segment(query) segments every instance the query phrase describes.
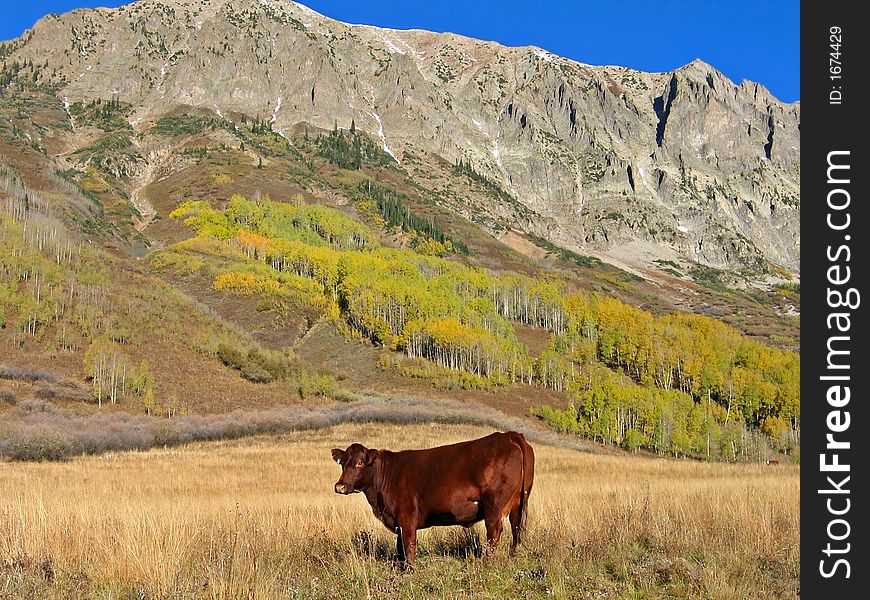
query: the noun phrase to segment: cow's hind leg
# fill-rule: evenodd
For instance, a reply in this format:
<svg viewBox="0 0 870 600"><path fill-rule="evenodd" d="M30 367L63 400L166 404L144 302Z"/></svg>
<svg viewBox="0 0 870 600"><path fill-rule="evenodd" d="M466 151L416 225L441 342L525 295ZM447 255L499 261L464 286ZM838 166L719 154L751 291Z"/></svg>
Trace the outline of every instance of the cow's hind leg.
<svg viewBox="0 0 870 600"><path fill-rule="evenodd" d="M509 503L509 519L513 536L509 555L514 556L518 545L520 544L525 520L527 513L527 505L534 475L534 455L532 450L522 438L521 448L523 456L522 474L518 488Z"/></svg>
<svg viewBox="0 0 870 600"><path fill-rule="evenodd" d="M519 501L513 504L509 514L509 520L512 532L512 540L510 548L510 555L514 556L517 546L521 543L522 521L521 507Z"/></svg>

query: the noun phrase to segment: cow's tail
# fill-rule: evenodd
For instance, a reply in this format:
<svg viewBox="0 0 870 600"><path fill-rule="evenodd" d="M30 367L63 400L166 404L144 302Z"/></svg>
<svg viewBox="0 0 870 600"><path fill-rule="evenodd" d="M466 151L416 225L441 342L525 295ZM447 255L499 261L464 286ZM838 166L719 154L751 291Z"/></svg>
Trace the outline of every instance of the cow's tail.
<svg viewBox="0 0 870 600"><path fill-rule="evenodd" d="M524 436L518 433L514 433L512 442L519 447L522 456L520 496L518 506L518 519L517 544L521 543L521 538L525 525L527 514L527 508L528 496L531 490L534 468L534 456L531 448L525 440Z"/></svg>

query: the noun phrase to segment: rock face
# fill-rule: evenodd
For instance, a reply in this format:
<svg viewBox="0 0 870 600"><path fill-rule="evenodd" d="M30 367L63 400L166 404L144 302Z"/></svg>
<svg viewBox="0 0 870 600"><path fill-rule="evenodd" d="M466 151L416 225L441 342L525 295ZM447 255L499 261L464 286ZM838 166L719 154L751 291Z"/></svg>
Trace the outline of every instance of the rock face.
<svg viewBox="0 0 870 600"><path fill-rule="evenodd" d="M8 59L48 62L43 72L68 102L115 98L133 105L130 122L139 128L178 106L204 107L227 119L243 114L271 121L275 131L284 132L301 122L328 129L354 122L400 162L408 151L468 162L531 210L518 211L512 226L573 250L640 265L675 257L729 270L762 270L768 262L799 274L800 106L777 101L762 85L748 82L736 85L710 66L698 60L671 73L647 73L619 67L592 66L565 59L535 47L510 47L451 34L384 29L340 23L287 0L148 0L113 9L80 10L45 17L11 45Z"/></svg>

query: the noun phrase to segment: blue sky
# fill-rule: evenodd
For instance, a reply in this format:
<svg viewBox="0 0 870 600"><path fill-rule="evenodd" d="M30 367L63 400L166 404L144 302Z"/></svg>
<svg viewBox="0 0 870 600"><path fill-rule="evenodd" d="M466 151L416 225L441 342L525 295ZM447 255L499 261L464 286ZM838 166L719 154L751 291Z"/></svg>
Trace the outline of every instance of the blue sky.
<svg viewBox="0 0 870 600"><path fill-rule="evenodd" d="M403 29L414 28L453 32L512 45L534 44L557 54L591 64L621 65L647 71L669 71L699 58L711 64L737 83L747 79L763 83L777 97L786 102L798 101L800 94L800 49L799 22L800 4L798 0L544 0L536 2L474 0L306 0L305 4L324 15L343 21ZM28 2L4 2L0 24L0 40L16 37L43 15L52 12L64 12L78 7L117 6L128 2L118 0L35 0Z"/></svg>

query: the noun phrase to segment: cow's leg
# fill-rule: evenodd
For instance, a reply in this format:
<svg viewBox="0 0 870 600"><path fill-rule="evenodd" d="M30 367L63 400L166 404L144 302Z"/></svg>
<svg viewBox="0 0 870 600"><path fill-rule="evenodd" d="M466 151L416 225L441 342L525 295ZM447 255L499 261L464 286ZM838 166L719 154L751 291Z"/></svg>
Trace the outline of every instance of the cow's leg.
<svg viewBox="0 0 870 600"><path fill-rule="evenodd" d="M404 561L410 566L414 565L416 557L417 537L416 526L412 523L406 523L399 526L399 533L397 541L397 548L399 551L399 559Z"/></svg>
<svg viewBox="0 0 870 600"><path fill-rule="evenodd" d="M501 534L503 530L503 519L508 516L511 504L511 492L505 492L502 485L502 489L498 490L494 493L485 491L481 501L483 508L484 521L487 535L487 556L493 553L500 539Z"/></svg>
<svg viewBox="0 0 870 600"><path fill-rule="evenodd" d="M514 556L517 547L520 542L521 530L521 522L520 503L516 502L512 507L509 514L509 520L512 532L512 540L510 548L510 556Z"/></svg>
<svg viewBox="0 0 870 600"><path fill-rule="evenodd" d="M514 556L518 545L520 544L523 527L523 522L527 508L528 496L530 492L534 466L534 456L529 446L528 453L521 447L523 461L520 472L521 476L516 491L510 499L506 507L512 532L512 541L510 547L510 557ZM528 476L528 487L526 484Z"/></svg>
<svg viewBox="0 0 870 600"><path fill-rule="evenodd" d="M489 557L495 550L500 538L503 528L503 515L500 511L495 510L488 511L484 519L487 539L487 543L486 556Z"/></svg>
<svg viewBox="0 0 870 600"><path fill-rule="evenodd" d="M405 547L403 541L402 531L401 527L397 527L396 530L397 536L396 543L397 560L403 563L406 559Z"/></svg>

